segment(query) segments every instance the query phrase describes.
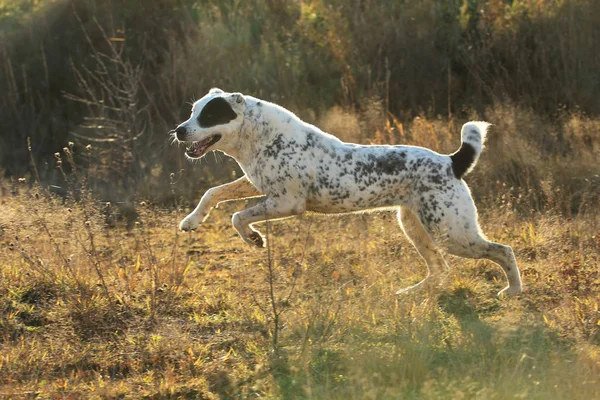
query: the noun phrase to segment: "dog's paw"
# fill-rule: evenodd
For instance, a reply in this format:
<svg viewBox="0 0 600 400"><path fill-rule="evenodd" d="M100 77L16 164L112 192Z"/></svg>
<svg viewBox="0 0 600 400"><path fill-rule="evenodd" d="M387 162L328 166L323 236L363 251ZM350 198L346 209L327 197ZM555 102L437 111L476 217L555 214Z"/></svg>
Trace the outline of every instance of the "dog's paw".
<svg viewBox="0 0 600 400"><path fill-rule="evenodd" d="M498 297L505 295L508 297L514 297L520 295L523 291L522 287L511 286L507 286L507 287L500 291L497 295Z"/></svg>
<svg viewBox="0 0 600 400"><path fill-rule="evenodd" d="M266 239L257 231L252 231L245 240L249 245L255 246L259 248L263 248L266 247Z"/></svg>
<svg viewBox="0 0 600 400"><path fill-rule="evenodd" d="M200 221L195 218L191 216L188 216L182 220L179 226L180 230L188 232L188 231L192 231L197 229L200 223Z"/></svg>

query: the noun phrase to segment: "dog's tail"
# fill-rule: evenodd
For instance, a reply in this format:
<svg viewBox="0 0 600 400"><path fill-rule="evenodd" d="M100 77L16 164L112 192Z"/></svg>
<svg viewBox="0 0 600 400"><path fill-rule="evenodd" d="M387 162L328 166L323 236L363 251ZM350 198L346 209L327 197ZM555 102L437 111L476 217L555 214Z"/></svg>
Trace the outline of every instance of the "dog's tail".
<svg viewBox="0 0 600 400"><path fill-rule="evenodd" d="M483 149L483 145L486 137L487 130L490 124L486 122L476 121L472 121L464 124L461 133L461 146L458 151L450 155L452 162L452 168L455 175L459 180L467 173L474 168Z"/></svg>

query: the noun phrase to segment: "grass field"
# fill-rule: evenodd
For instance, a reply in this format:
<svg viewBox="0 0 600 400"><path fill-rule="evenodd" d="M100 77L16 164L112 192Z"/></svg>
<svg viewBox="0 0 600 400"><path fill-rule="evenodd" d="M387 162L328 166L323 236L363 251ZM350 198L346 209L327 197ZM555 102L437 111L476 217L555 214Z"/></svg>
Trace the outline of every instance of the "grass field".
<svg viewBox="0 0 600 400"><path fill-rule="evenodd" d="M382 213L330 217L310 215L269 224L269 250L250 249L237 237L229 222L234 203L217 210L197 233L183 234L175 230L183 212L143 203L138 206L138 219L128 230L114 206L98 204L82 191L80 201L51 198L26 183L4 184L1 201L0 234L0 395L9 398L372 398L591 399L600 391L600 314L598 309L600 248L599 213L568 219L548 212L523 219L506 207L482 211L481 224L490 238L514 246L527 291L517 299L497 298L494 294L506 284L501 268L488 262L449 258L452 270L443 287L431 293L397 298L395 290L422 279L426 268L401 232L392 214Z"/></svg>
<svg viewBox="0 0 600 400"><path fill-rule="evenodd" d="M457 399L594 399L600 392L600 55L600 2L587 0L426 0L422 1L340 0L157 0L140 5L139 0L0 0L0 219L0 397L20 399L158 398ZM452 269L442 288L399 298L393 293L424 278L426 267L401 231L392 212L337 216L309 215L258 226L270 239L264 251L245 246L230 224L231 214L244 204L223 204L197 232L188 235L177 231L178 223L195 205L204 190L240 175L233 160L211 154L199 163L186 163L182 148L170 145L167 132L190 115L188 100L201 97L214 86L276 102L344 141L366 144L411 144L448 154L458 149L460 126L470 119L493 123L480 161L466 178L480 212L481 226L490 239L513 246L526 290L519 298L496 298L507 282L501 268L489 262L446 257Z"/></svg>

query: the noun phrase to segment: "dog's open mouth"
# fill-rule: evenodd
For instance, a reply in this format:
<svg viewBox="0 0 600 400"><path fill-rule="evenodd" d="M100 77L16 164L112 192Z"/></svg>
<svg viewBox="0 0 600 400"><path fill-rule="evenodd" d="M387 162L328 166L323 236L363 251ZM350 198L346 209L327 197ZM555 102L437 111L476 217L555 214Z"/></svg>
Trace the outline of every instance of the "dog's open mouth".
<svg viewBox="0 0 600 400"><path fill-rule="evenodd" d="M216 143L223 137L219 134L215 134L201 141L194 142L186 148L186 155L191 158L197 158L202 157L206 153L210 146L214 145Z"/></svg>

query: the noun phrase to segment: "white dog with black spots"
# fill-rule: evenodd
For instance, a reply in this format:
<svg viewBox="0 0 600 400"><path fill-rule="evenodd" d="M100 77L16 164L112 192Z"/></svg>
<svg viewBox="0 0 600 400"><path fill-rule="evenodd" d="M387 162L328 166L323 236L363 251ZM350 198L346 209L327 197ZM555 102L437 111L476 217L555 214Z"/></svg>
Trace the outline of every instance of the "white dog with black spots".
<svg viewBox="0 0 600 400"><path fill-rule="evenodd" d="M246 175L235 181L209 189L202 197L197 207L179 224L183 231L194 230L206 219L211 209L222 202L253 197L265 196L260 203L233 215L233 225L243 240L252 246L265 247L265 238L251 225L261 221L282 219L309 211L320 213L345 213L382 209L396 209L402 229L425 261L429 271L427 277L417 284L397 292L402 293L421 285L429 278L432 283L439 283L448 271L448 266L442 255L443 251L461 257L491 260L502 267L508 279L508 286L498 294L516 295L522 292L520 273L511 247L486 240L479 226L476 209L468 187L462 177L474 167L481 153L489 124L484 122L468 122L462 128L460 150L450 155L444 155L425 148L413 146L361 145L346 143L310 124L304 122L291 112L275 104L237 93L228 93L216 88L194 103L190 118L171 132L177 140L188 144L186 155L191 158L200 158L209 150L219 150L234 158Z"/></svg>

